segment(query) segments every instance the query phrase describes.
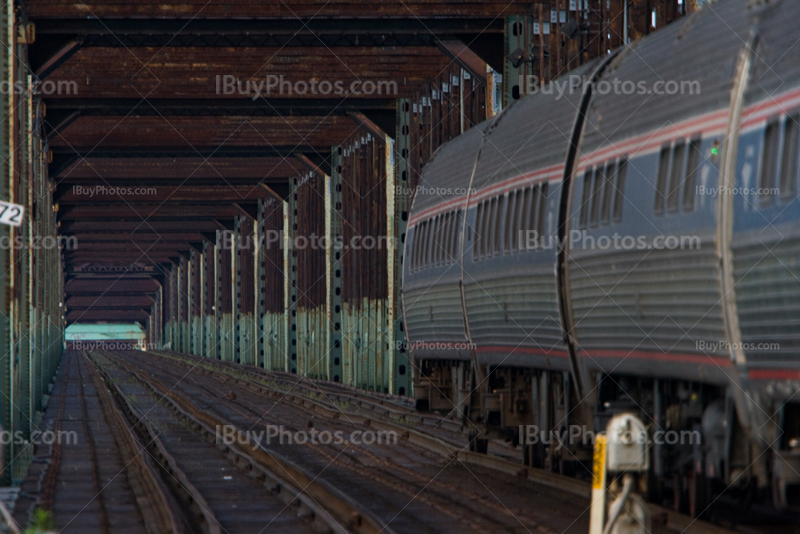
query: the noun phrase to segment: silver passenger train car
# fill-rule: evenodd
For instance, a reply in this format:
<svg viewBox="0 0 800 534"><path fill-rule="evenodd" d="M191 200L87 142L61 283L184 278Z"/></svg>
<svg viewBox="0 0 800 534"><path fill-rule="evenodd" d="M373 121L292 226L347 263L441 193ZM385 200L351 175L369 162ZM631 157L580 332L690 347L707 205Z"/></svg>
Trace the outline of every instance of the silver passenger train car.
<svg viewBox="0 0 800 534"><path fill-rule="evenodd" d="M674 443L654 440L650 494L696 514L713 493L730 486L750 495L770 496L779 507L797 505L800 498L800 108L799 1L724 0L713 4L633 44L559 78L442 147L424 170L410 216L403 270L404 317L410 350L417 369L415 392L420 407L447 412L479 424L482 433L475 446L483 449L486 437L502 437L524 446L526 463L580 475L591 461L585 440L571 440L563 447L549 446L551 432L598 431L615 412L635 409L655 432L687 433Z"/></svg>

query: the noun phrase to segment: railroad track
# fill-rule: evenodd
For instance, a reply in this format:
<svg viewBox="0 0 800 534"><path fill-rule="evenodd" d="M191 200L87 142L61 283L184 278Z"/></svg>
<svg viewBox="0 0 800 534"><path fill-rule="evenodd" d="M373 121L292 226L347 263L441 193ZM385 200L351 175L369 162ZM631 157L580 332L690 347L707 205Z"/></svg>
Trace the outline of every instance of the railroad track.
<svg viewBox="0 0 800 534"><path fill-rule="evenodd" d="M213 431L201 433L197 422L177 413L136 376L112 365L98 366L83 353L66 352L53 398L58 404L49 423L53 429L75 433L76 441L51 446L46 457L38 457L47 467L39 472L35 490L26 492L15 511L17 522L24 527L36 506L52 512L56 531L66 533L226 534L260 532L366 534L380 531L369 518L357 514L349 502L335 510L345 518L335 518L302 492L302 481L295 487L276 477L246 451L220 450L214 442ZM246 462L252 467L245 472L241 468Z"/></svg>
<svg viewBox="0 0 800 534"><path fill-rule="evenodd" d="M25 498L18 500L15 516L18 523L24 527L35 506L51 512L58 532L69 533L99 532L104 533L150 533L183 532L174 528L178 511L163 492L154 470L145 456L139 454L135 435L117 410L96 373L78 353L66 352L61 367L62 378L56 384L52 401L56 401L58 408L52 417L43 421L56 437L45 454L36 459L45 465L35 485L34 495L25 491Z"/></svg>
<svg viewBox="0 0 800 534"><path fill-rule="evenodd" d="M251 440L257 448L288 459L311 476L350 495L380 522L397 532L499 532L586 533L588 526L588 487L579 481L536 470L528 470L513 462L469 452L407 426L322 403L299 392L295 394L220 370L172 356L129 351L95 355L98 360L134 375L181 409L206 420L208 426L229 425L243 436L244 432L270 425L293 435L313 429L318 432L395 431L399 438L396 444L340 444L306 443L302 445ZM675 518L658 516L654 532L667 532L676 528ZM725 532L697 521L687 532Z"/></svg>
<svg viewBox="0 0 800 534"><path fill-rule="evenodd" d="M271 371L260 368L204 358L174 351L150 351L188 365L192 368L207 369L214 372L223 372L235 378L240 378L260 384L295 397L301 396L324 403L338 405L347 410L356 410L387 421L425 429L426 433L434 434L444 440L456 445L468 444L465 424L442 415L421 413L415 410L413 402L390 395L376 392L367 392L340 383L313 380L290 373Z"/></svg>
<svg viewBox="0 0 800 534"><path fill-rule="evenodd" d="M171 485L174 492L183 494L180 499L182 508L193 508L195 513L189 532L224 533L228 534L267 531L302 533L370 533L379 531L369 519L358 515L351 504L344 500L331 507L333 514L318 504L314 498L302 493L304 486L315 482L291 476L292 466L272 458L265 459L242 447L218 448L214 440L215 428L207 424L207 419L188 412L167 399L138 373L125 366L113 364L101 355L94 354L92 359L119 401L129 406L128 412L136 414L154 442L153 454L173 481ZM318 488L317 495L333 501L337 498Z"/></svg>

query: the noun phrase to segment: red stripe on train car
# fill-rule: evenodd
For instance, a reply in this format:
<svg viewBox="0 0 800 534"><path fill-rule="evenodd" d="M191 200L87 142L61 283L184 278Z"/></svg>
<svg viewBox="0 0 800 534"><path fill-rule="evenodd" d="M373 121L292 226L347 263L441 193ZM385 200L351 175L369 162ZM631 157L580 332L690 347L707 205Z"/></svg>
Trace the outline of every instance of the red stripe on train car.
<svg viewBox="0 0 800 534"><path fill-rule="evenodd" d="M766 369L748 370L748 377L753 380L800 380L800 370L776 369L778 370Z"/></svg>
<svg viewBox="0 0 800 534"><path fill-rule="evenodd" d="M498 352L509 351L509 354L518 353L543 355L548 356L567 357L567 352L562 350L550 350L539 348L516 347L508 346L486 346L482 347L479 347L475 349L477 353L486 352Z"/></svg>
<svg viewBox="0 0 800 534"><path fill-rule="evenodd" d="M705 355L674 353L664 353L637 351L611 350L598 350L589 352L585 351L580 351L580 356L587 357L620 358L631 358L690 363L694 363L710 365L713 364L722 367L731 367L731 362L727 356L717 357Z"/></svg>

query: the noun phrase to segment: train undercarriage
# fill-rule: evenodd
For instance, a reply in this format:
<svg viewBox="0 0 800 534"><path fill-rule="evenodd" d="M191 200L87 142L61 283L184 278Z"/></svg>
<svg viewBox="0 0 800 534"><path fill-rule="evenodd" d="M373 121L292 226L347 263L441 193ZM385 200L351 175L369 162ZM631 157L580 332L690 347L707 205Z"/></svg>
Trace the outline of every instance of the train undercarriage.
<svg viewBox="0 0 800 534"><path fill-rule="evenodd" d="M590 373L588 393L581 400L576 393L570 373L529 368L481 366L478 377L469 361L421 360L417 365L415 396L418 409L446 414L471 428L471 451L486 452L490 440L502 440L519 452L525 465L587 480L591 479L593 438L605 429L609 419L619 413L634 413L647 424L650 442L651 466L645 490L650 500L694 517L703 517L714 500L748 506L771 502L776 509L800 510L800 402L772 403L762 401L753 405L772 416L766 418L768 441L758 438L741 423L732 388L689 381L597 373Z"/></svg>

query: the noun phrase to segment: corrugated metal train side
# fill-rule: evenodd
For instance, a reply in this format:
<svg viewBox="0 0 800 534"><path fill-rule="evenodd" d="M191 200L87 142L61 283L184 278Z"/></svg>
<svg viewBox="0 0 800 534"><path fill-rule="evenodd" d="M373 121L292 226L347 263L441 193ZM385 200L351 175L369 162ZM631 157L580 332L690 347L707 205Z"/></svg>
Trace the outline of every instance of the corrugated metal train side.
<svg viewBox="0 0 800 534"><path fill-rule="evenodd" d="M416 393L420 406L453 410L482 425L486 437L501 436L518 443L517 425L535 425L544 432L579 425L599 431L616 411L639 410L653 430L698 431L703 441L687 445L657 444L654 449L655 494L686 492L694 510L712 484L771 488L775 504L788 506L800 467L800 402L792 398L800 388L800 314L798 310L800 251L798 185L800 166L800 69L792 53L792 23L800 14L800 4L788 1L765 3L731 0L709 6L599 61L567 74L441 148L424 170L410 218L403 283L405 317L412 357L418 370ZM591 460L585 447L569 443L565 451L539 444L526 446L526 462L568 472Z"/></svg>

